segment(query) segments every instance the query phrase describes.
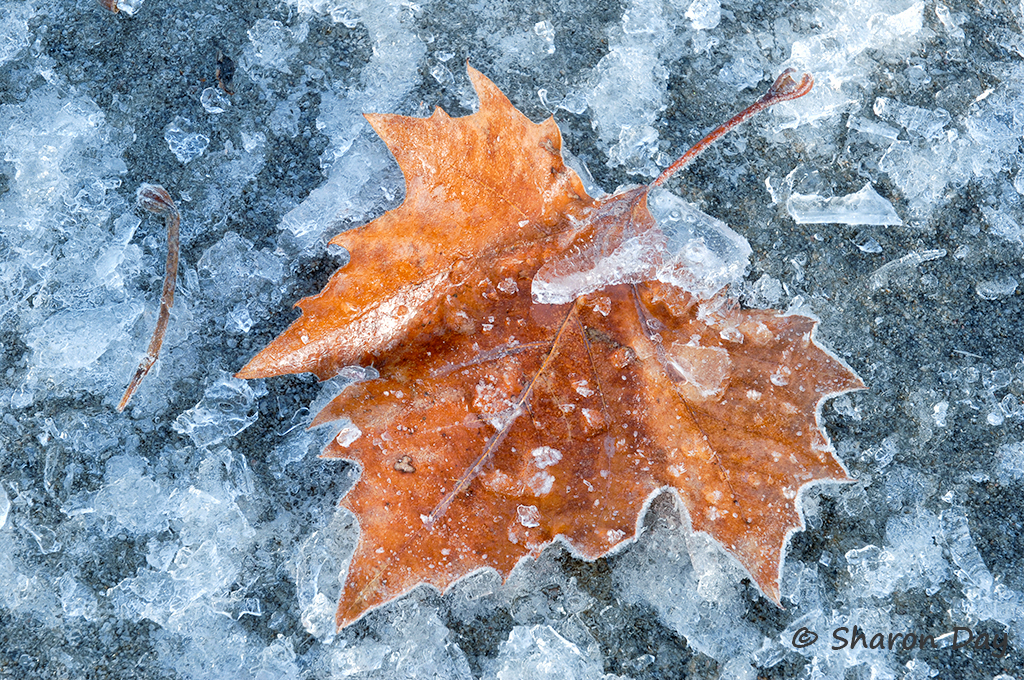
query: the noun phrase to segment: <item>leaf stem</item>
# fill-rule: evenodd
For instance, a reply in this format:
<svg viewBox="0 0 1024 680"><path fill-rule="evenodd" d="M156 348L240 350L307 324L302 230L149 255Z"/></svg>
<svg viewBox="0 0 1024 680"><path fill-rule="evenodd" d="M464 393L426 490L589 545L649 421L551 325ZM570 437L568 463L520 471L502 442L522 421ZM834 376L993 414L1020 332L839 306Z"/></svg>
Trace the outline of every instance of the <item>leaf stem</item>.
<svg viewBox="0 0 1024 680"><path fill-rule="evenodd" d="M794 69L786 69L775 81L766 93L754 103L714 130L692 147L681 157L661 173L648 187L653 188L659 186L695 158L720 137L758 113L778 103L801 97L811 91L814 82L811 74L803 73L798 83L792 76Z"/></svg>
<svg viewBox="0 0 1024 680"><path fill-rule="evenodd" d="M168 250L160 309L156 326L147 351L147 356L143 358L130 381L117 407L118 412L122 412L148 372L157 360L168 324L170 312L173 303L179 255L179 239L180 213L167 191L160 185L142 184L137 193L137 202L139 206L151 212L164 215L167 228Z"/></svg>

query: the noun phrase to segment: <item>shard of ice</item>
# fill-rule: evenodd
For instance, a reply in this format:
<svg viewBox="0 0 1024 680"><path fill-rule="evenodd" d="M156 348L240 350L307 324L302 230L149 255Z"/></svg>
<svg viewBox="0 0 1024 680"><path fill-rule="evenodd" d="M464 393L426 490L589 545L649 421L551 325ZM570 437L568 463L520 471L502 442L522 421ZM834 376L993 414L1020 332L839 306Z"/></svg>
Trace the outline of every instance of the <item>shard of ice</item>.
<svg viewBox="0 0 1024 680"><path fill-rule="evenodd" d="M876 192L868 182L862 189L855 193L840 197L826 198L816 195L792 194L786 204L787 211L797 224L837 223L841 224L882 226L901 225L902 221L890 202Z"/></svg>

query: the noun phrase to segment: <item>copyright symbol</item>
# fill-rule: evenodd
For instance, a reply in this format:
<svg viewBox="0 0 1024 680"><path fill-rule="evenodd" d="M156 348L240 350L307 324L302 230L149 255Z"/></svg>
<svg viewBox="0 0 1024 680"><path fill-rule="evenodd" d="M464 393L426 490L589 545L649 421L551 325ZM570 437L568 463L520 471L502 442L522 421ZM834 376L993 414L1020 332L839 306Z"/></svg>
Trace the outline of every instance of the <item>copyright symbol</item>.
<svg viewBox="0 0 1024 680"><path fill-rule="evenodd" d="M793 647L798 649L807 647L815 643L819 636L805 627L802 627L794 633L792 640Z"/></svg>

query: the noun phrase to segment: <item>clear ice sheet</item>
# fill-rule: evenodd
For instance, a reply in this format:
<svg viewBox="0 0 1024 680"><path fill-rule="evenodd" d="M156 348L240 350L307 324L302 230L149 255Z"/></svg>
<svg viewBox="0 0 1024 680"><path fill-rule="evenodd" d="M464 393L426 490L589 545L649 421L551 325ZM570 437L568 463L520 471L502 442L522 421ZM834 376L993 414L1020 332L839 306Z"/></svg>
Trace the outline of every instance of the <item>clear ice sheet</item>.
<svg viewBox="0 0 1024 680"><path fill-rule="evenodd" d="M725 224L671 193L659 188L648 194L648 206L657 227L626 239L613 250L602 257L594 256L582 268L575 256L563 260L553 260L542 267L532 282L533 301L542 304L564 304L578 297L610 286L649 280L658 280L678 286L700 298L707 299L730 285L739 283L749 267L750 247L746 239Z"/></svg>
<svg viewBox="0 0 1024 680"><path fill-rule="evenodd" d="M1012 678L1023 665L1024 358L1019 345L1024 207L1024 66L1024 11L1016 4L866 0L771 6L713 0L527 5L292 0L279 6L182 4L171 14L152 2L122 1L114 15L97 3L7 2L0 10L0 488L0 666L13 677L218 678L658 678L675 676L753 678ZM854 482L815 487L801 495L806 532L792 538L782 576L783 610L768 604L724 551L688 530L670 494L652 501L640 541L591 566L560 543L518 566L506 583L487 570L462 579L445 595L423 586L338 634L333 611L359 527L336 503L358 478L358 467L316 456L338 429L305 430L310 416L344 381L317 388L307 376L245 383L230 376L294 316L288 305L315 290L345 256L326 249L325 239L399 204L402 175L361 115L366 111L428 116L435 105L461 116L477 105L462 68L466 59L493 79L533 121L554 115L589 189L648 181L690 144L752 99L786 65L815 73L815 92L742 126L650 199L667 238L633 243L582 281L556 282L552 299L651 274L706 296L727 285L747 307L808 310L820 319L816 336L857 369L872 389L825 403L820 416ZM124 416L112 410L153 331L166 248L164 224L132 204L141 181L167 185L182 211L182 259L174 309L161 357ZM931 653L828 648L831 630L856 625L873 631L947 633L956 625L1010 638L1006 654L944 646ZM791 641L803 627L819 634L818 644L797 649Z"/></svg>

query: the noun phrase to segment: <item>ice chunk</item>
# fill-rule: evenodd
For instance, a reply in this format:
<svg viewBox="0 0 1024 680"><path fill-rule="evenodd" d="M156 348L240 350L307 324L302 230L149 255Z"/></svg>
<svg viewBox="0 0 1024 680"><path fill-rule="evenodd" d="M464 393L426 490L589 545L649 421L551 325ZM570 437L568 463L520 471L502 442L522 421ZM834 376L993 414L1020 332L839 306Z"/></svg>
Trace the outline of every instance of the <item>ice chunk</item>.
<svg viewBox="0 0 1024 680"><path fill-rule="evenodd" d="M1012 442L1000 446L997 452L998 462L997 475L1001 483L1005 485L1024 476L1024 442ZM0 516L2 516L2 497L0 497Z"/></svg>
<svg viewBox="0 0 1024 680"><path fill-rule="evenodd" d="M258 664L254 670L253 680L299 680L303 675L299 667L296 654L290 640L280 637L259 653L258 658Z"/></svg>
<svg viewBox="0 0 1024 680"><path fill-rule="evenodd" d="M680 20L684 18L664 3L647 0L632 0L626 4L620 28L611 32L608 52L593 70L590 79L594 84L587 96L596 129L602 144L607 145L609 158L616 165L624 165L629 172L654 177L669 160L663 157L658 145L657 116L665 107L668 72L664 63L674 58L680 44ZM693 2L693 19L700 23L712 22L717 0Z"/></svg>
<svg viewBox="0 0 1024 680"><path fill-rule="evenodd" d="M655 190L649 194L649 208L660 229L650 230L627 239L609 254L602 254L600 245L592 252L554 260L543 266L534 279L532 289L534 300L541 304L563 304L585 294L613 285L654 279L676 285L702 298L709 298L726 286L740 281L748 268L751 249L748 242L722 222L702 212L691 204L664 190Z"/></svg>
<svg viewBox="0 0 1024 680"><path fill-rule="evenodd" d="M965 33L959 26L967 21L967 15L963 13L959 13L953 14L945 4L937 3L935 9L936 15L951 38L962 41L965 37Z"/></svg>
<svg viewBox="0 0 1024 680"><path fill-rule="evenodd" d="M75 579L70 573L66 573L55 582L60 592L61 605L65 615L69 617L82 617L92 621L96 616L98 609L98 602L94 593L88 588Z"/></svg>
<svg viewBox="0 0 1024 680"><path fill-rule="evenodd" d="M119 12L129 16L134 16L140 9L144 2L144 0L116 0L116 6Z"/></svg>
<svg viewBox="0 0 1024 680"><path fill-rule="evenodd" d="M898 259L886 263L873 272L870 278L872 291L888 286L892 277L908 271L916 267L923 262L943 258L947 253L946 249L931 249L933 250L912 251Z"/></svg>
<svg viewBox="0 0 1024 680"><path fill-rule="evenodd" d="M859 250L866 253L876 254L884 251L881 245L868 231L860 231L852 240Z"/></svg>
<svg viewBox="0 0 1024 680"><path fill-rule="evenodd" d="M747 305L754 308L767 309L777 307L783 295L784 291L782 283L768 274L764 274L756 281L745 287L743 298Z"/></svg>
<svg viewBox="0 0 1024 680"><path fill-rule="evenodd" d="M533 31L544 43L543 51L546 55L555 54L555 32L551 22L545 20L538 22L534 25Z"/></svg>
<svg viewBox="0 0 1024 680"><path fill-rule="evenodd" d="M991 591L994 582L991 574L981 557L970 534L966 514L963 508L958 506L946 510L942 514L942 519L945 543L949 550L952 560L959 568L957 575L965 586L972 587L984 592Z"/></svg>
<svg viewBox="0 0 1024 680"><path fill-rule="evenodd" d="M198 448L209 448L239 434L255 422L258 416L257 399L266 393L266 388L259 382L241 380L225 373L207 389L202 400L196 406L181 414L173 423L174 430L180 434L189 436Z"/></svg>
<svg viewBox="0 0 1024 680"><path fill-rule="evenodd" d="M224 113L230 105L230 101L221 92L217 87L206 87L200 95L200 102L206 112L212 114L217 114Z"/></svg>
<svg viewBox="0 0 1024 680"><path fill-rule="evenodd" d="M854 225L901 225L902 221L896 213L890 202L875 192L869 182L858 192L841 197L825 198L817 195L791 194L786 205L788 212L798 224L836 223Z"/></svg>
<svg viewBox="0 0 1024 680"><path fill-rule="evenodd" d="M690 4L685 13L685 17L690 21L694 30L702 30L711 29L717 27L721 19L721 9L720 0L694 0Z"/></svg>
<svg viewBox="0 0 1024 680"><path fill-rule="evenodd" d="M337 509L328 524L309 535L298 550L295 562L295 588L303 626L309 634L322 640L333 638L335 631L334 617L343 579L358 538L358 529L353 516L347 509Z"/></svg>
<svg viewBox="0 0 1024 680"><path fill-rule="evenodd" d="M251 44L245 47L243 59L243 67L252 63L257 64L265 69L274 69L283 73L292 73L287 63L299 53L299 44L304 41L308 33L308 23L303 22L293 29L276 20L261 18L247 32Z"/></svg>
<svg viewBox="0 0 1024 680"><path fill-rule="evenodd" d="M819 84L807 97L780 105L776 110L777 129L789 128L819 119L835 117L844 112L861 106L861 96L855 90L866 87L870 80L875 58L865 58L865 53L883 55L897 59L909 57L923 38L930 34L924 27L924 1L918 0L907 6L903 3L892 3L885 0L866 0L862 2L844 2L819 15L825 22L821 32L792 41L791 59L782 65L802 71L812 71Z"/></svg>
<svg viewBox="0 0 1024 680"><path fill-rule="evenodd" d="M117 456L107 462L106 483L96 494L93 501L95 516L102 524L106 535L113 535L125 531L135 534L147 534L160 532L168 527L167 491L151 478L143 474L144 464L140 459L134 459L136 464L125 467L118 465L120 459L133 459L127 456Z"/></svg>
<svg viewBox="0 0 1024 680"><path fill-rule="evenodd" d="M951 117L948 111L942 108L931 110L903 104L885 97L879 97L874 101L873 110L875 115L904 127L907 131L922 136L928 140L938 140L943 137L945 126L949 124Z"/></svg>
<svg viewBox="0 0 1024 680"><path fill-rule="evenodd" d="M6 523L11 506L10 500L2 484L0 484L0 529L3 529Z"/></svg>
<svg viewBox="0 0 1024 680"><path fill-rule="evenodd" d="M133 213L124 213L114 221L114 229L115 235L112 243L104 249L95 264L95 273L93 281L97 285L101 285L113 290L121 290L125 287L120 269L130 250L138 250L129 244L137 228L141 223L141 219Z"/></svg>
<svg viewBox="0 0 1024 680"><path fill-rule="evenodd" d="M1019 221L1005 211L989 206L982 206L981 211L993 234L1009 241L1019 243L1024 242L1024 229Z"/></svg>
<svg viewBox="0 0 1024 680"><path fill-rule="evenodd" d="M19 56L20 52L29 45L29 35L28 18L31 17L32 7L29 3L6 3L4 7L0 9L0 65L12 61Z"/></svg>
<svg viewBox="0 0 1024 680"><path fill-rule="evenodd" d="M978 296L987 300L996 300L1008 297L1014 294L1018 286L1018 282L1013 276L1006 276L993 279L979 281L976 285L975 290Z"/></svg>
<svg viewBox="0 0 1024 680"><path fill-rule="evenodd" d="M273 304L281 296L276 286L285 276L283 255L265 250L257 250L252 242L230 230L216 243L204 252L197 265L197 270L204 293L214 301L240 300L240 293L244 293L242 302L236 302L234 308L239 309L231 323L245 320L240 314L242 309L251 310L249 314L260 313L269 304Z"/></svg>
<svg viewBox="0 0 1024 680"><path fill-rule="evenodd" d="M352 647L340 641L330 652L329 662L333 677L367 677L420 679L445 678L474 678L464 653L452 638L451 633L434 613L411 597L388 605L390 615Z"/></svg>
<svg viewBox="0 0 1024 680"><path fill-rule="evenodd" d="M882 122L869 120L860 116L851 116L847 122L847 127L849 128L887 140L895 141L899 135L898 130Z"/></svg>
<svg viewBox="0 0 1024 680"><path fill-rule="evenodd" d="M746 605L740 594L739 584L746 575L734 560L726 555L721 547L704 534L688 534L677 526L673 528L663 528L645 535L621 558L614 575L626 602L641 602L653 608L662 622L685 638L691 647L721 662L757 648L763 638L756 629L742 618ZM660 511L651 510L677 524L675 503L662 503Z"/></svg>
<svg viewBox="0 0 1024 680"><path fill-rule="evenodd" d="M191 120L178 116L165 128L164 137L170 150L181 163L186 164L202 155L210 144L210 137L194 131Z"/></svg>
<svg viewBox="0 0 1024 680"><path fill-rule="evenodd" d="M306 199L282 218L280 228L292 234L304 246L314 243L324 230L340 222L354 223L365 222L393 204L395 198L401 196L403 181L390 156L379 143L361 114L367 111L395 111L421 79L421 64L427 50L416 26L416 12L399 9L399 4L368 2L354 4L337 0L290 0L301 10L326 14L350 27L364 24L374 55L360 72L360 87L346 90L322 92L317 128L331 139L331 144L321 157L321 165L329 180L311 192Z"/></svg>
<svg viewBox="0 0 1024 680"><path fill-rule="evenodd" d="M549 625L535 625L530 627L517 626L512 629L507 640L500 645L498 655L494 662L494 671L484 676L498 680L543 680L549 678L601 678L603 674L603 663L601 659L588 656L579 647L563 637Z"/></svg>
<svg viewBox="0 0 1024 680"><path fill-rule="evenodd" d="M299 132L299 121L302 111L299 102L306 94L306 90L302 88L278 103L268 120L271 132L280 136L295 137Z"/></svg>
<svg viewBox="0 0 1024 680"><path fill-rule="evenodd" d="M121 303L98 308L70 310L59 312L51 316L38 328L29 333L25 341L33 350L33 363L45 367L49 371L74 371L82 369L96 362L112 343L124 336L126 328L142 314L142 305L130 303Z"/></svg>
<svg viewBox="0 0 1024 680"><path fill-rule="evenodd" d="M747 271L752 250L746 239L719 220L704 213L691 204L666 191L656 190L648 197L651 212L667 239L666 245L670 256L657 270L657 279L683 288L700 297L710 297L726 286L740 282Z"/></svg>

